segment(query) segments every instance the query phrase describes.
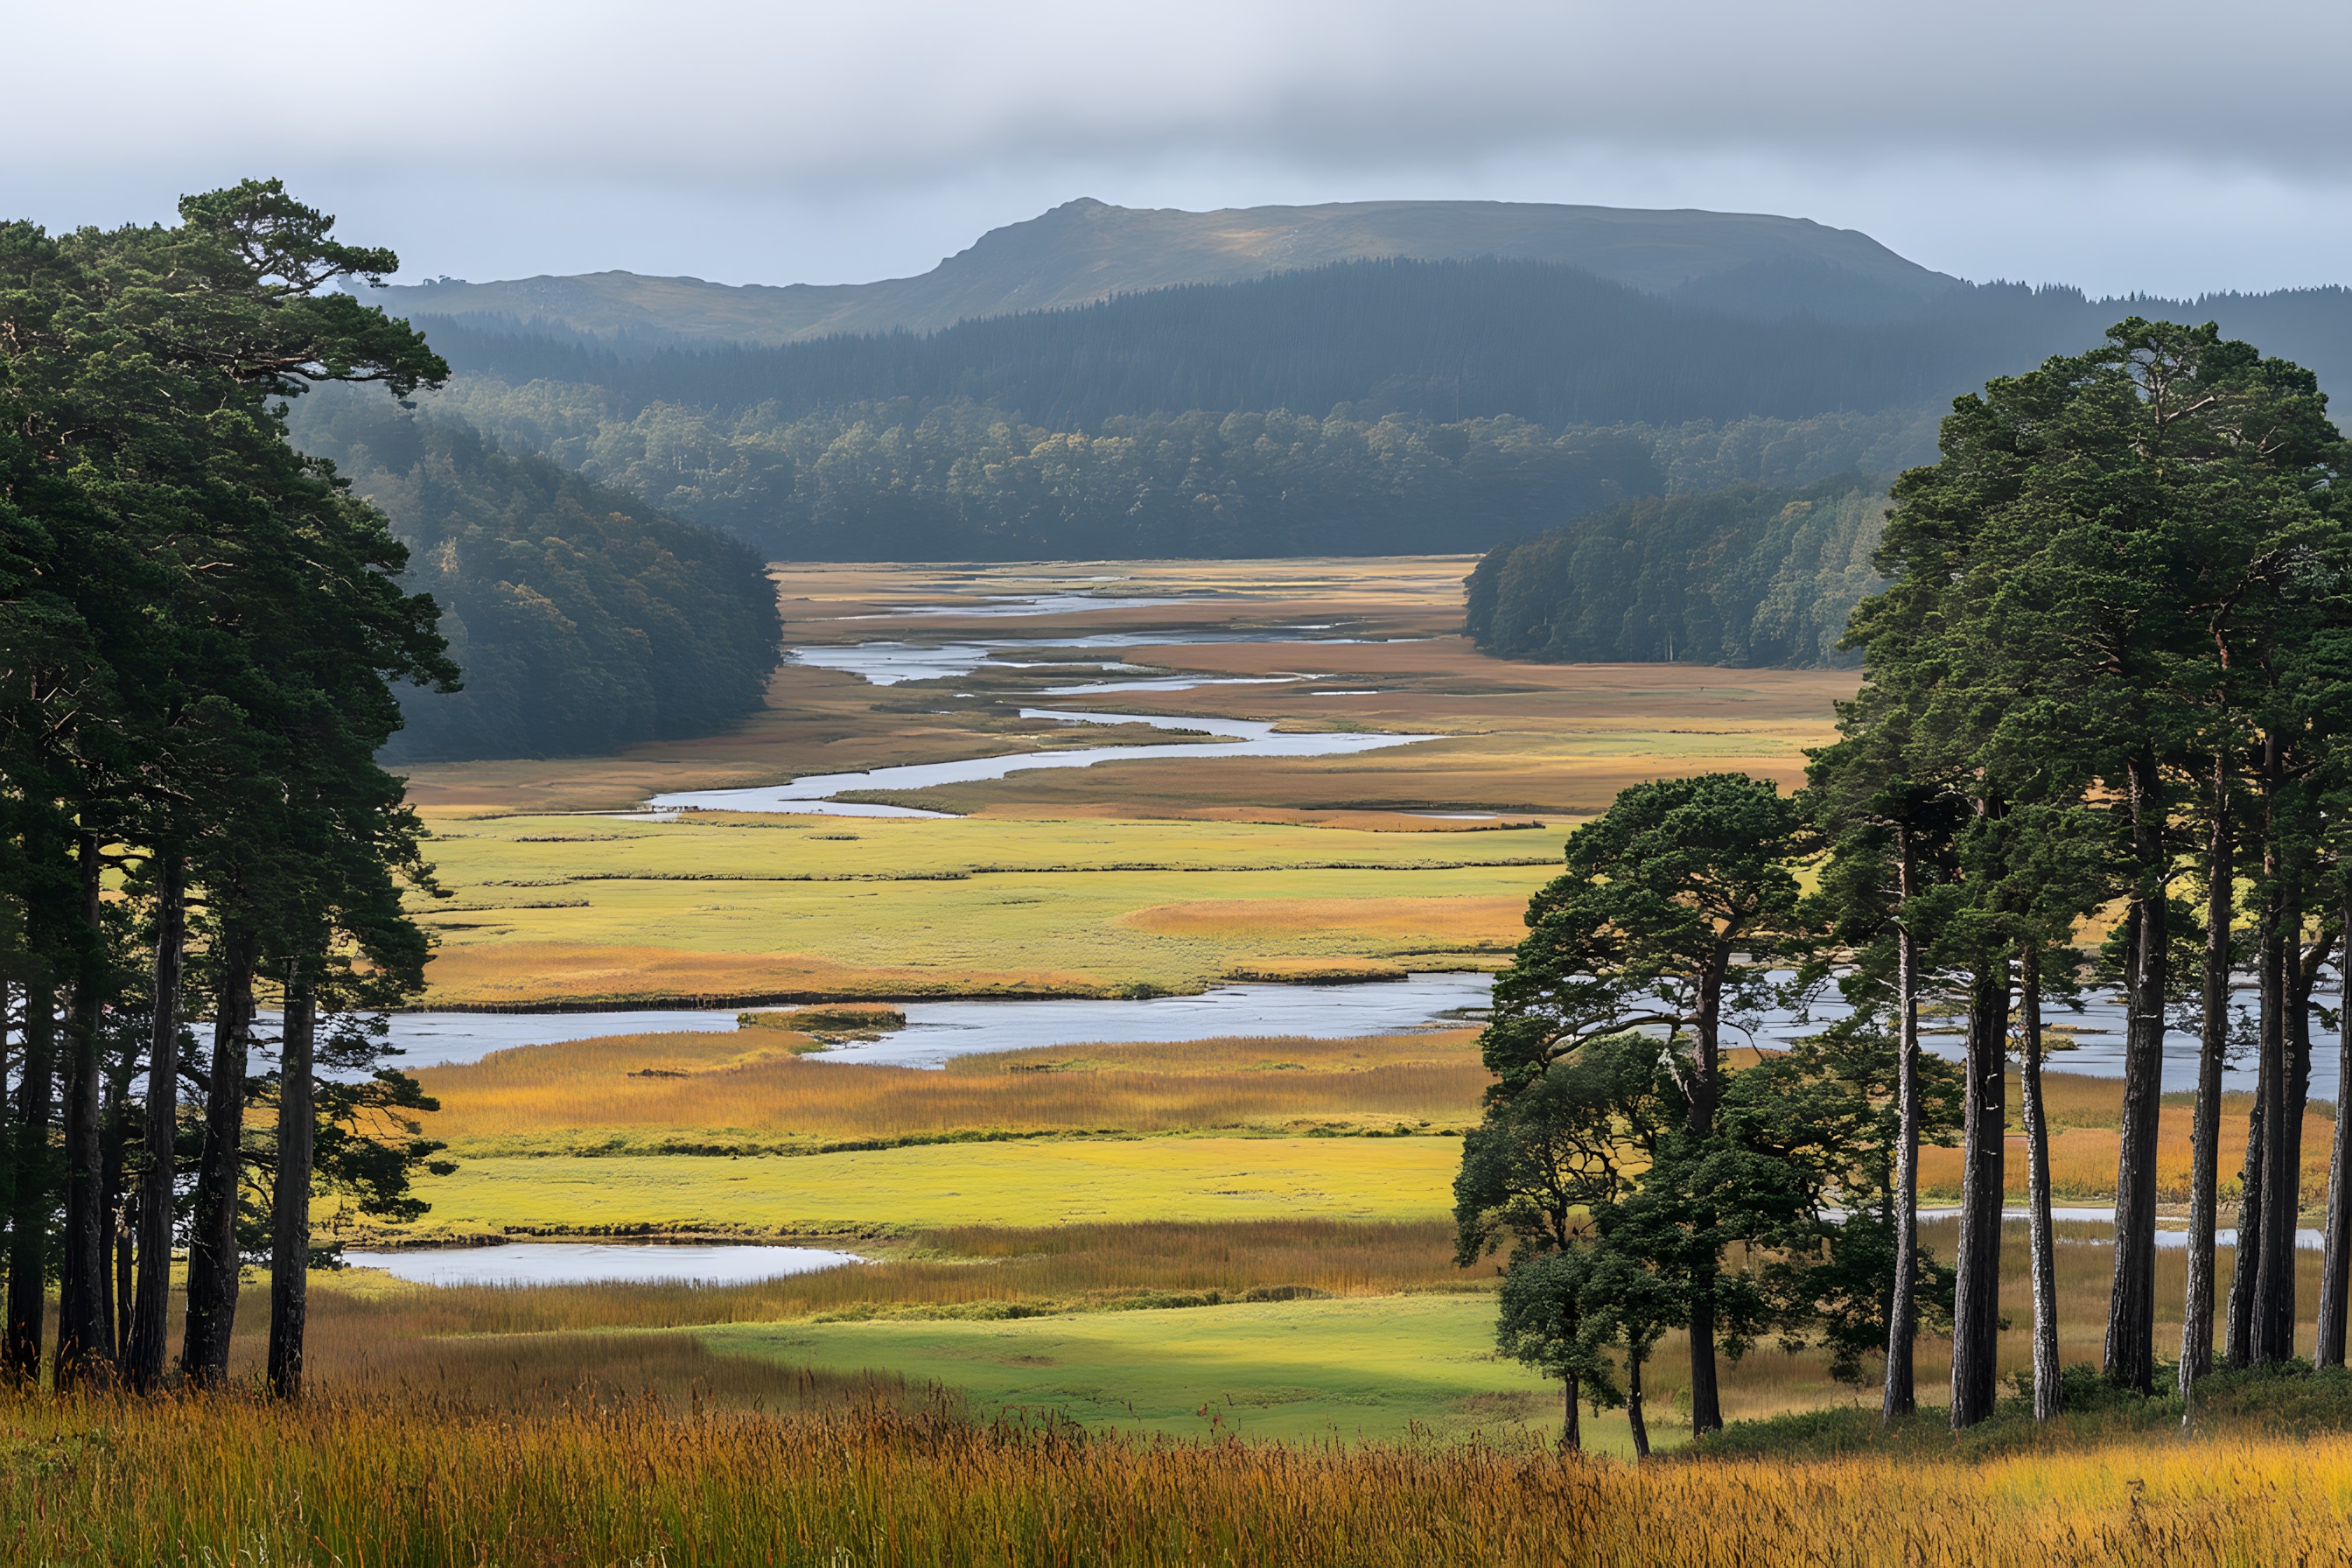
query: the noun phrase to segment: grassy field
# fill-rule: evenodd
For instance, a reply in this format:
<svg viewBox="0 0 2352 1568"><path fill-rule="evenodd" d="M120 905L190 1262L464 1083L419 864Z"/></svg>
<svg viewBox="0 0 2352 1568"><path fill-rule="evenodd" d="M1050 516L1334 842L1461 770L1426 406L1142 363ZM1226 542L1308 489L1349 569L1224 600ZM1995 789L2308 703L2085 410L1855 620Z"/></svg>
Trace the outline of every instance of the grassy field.
<svg viewBox="0 0 2352 1568"><path fill-rule="evenodd" d="M484 1157L462 1161L457 1173L419 1183L433 1210L415 1234L638 1234L824 1235L981 1223L1054 1224L1148 1219L1240 1220L1280 1215L1386 1219L1434 1217L1447 1213L1460 1144L1454 1137L1297 1138L1206 1135L955 1142L793 1157L652 1155Z"/></svg>
<svg viewBox="0 0 2352 1568"><path fill-rule="evenodd" d="M1224 1305L1178 1311L1121 1311L992 1321L959 1320L738 1325L701 1336L710 1349L845 1375L880 1368L906 1380L940 1382L968 1396L984 1413L1044 1409L1091 1426L1183 1436L1397 1441L1417 1431L1454 1442L1477 1435L1504 1438L1550 1414L1558 1386L1493 1353L1493 1303L1482 1295L1390 1297Z"/></svg>
<svg viewBox="0 0 2352 1568"><path fill-rule="evenodd" d="M1215 1131L1447 1131L1473 1124L1487 1078L1470 1029L1346 1039L1217 1039L1188 1043L1049 1047L965 1057L939 1070L809 1059L810 1036L754 1026L733 1032L615 1037L499 1052L477 1064L425 1069L421 1081L446 1107L429 1127L467 1156L677 1148L814 1153L845 1143L914 1142L956 1136L1130 1133Z"/></svg>
<svg viewBox="0 0 2352 1568"><path fill-rule="evenodd" d="M624 1037L501 1052L476 1065L427 1071L460 1171L423 1186L435 1206L425 1234L718 1233L858 1237L874 1266L730 1289L361 1292L334 1316L353 1373L446 1377L446 1357L506 1356L511 1381L562 1374L574 1342L603 1382L762 1400L800 1374L831 1390L944 1386L982 1411L1054 1409L1078 1420L1180 1436L1213 1429L1256 1436L1549 1432L1558 1423L1541 1383L1491 1355L1493 1266L1454 1268L1447 1221L1458 1143L1443 1132L1472 1118L1484 1080L1468 1029L1334 1041L1234 1039L1181 1045L1062 1047L963 1058L940 1072L810 1060L803 1033L766 1026L721 1034ZM2048 1081L2063 1198L2096 1203L2111 1193L2117 1083L2056 1073ZM1766 1345L1726 1373L1726 1408L1738 1420L1849 1402L1816 1353ZM2061 1225L2062 1346L2070 1363L2098 1359L2110 1263L2100 1225ZM2006 1255L2007 1369L2024 1371L2029 1315L2023 1226L2012 1224ZM1669 1442L1685 1373L1670 1336L1650 1377L1661 1438ZM650 1153L650 1148L820 1149L826 1142L891 1144L786 1156ZM1922 1173L1929 1201L1954 1195L1957 1152L1931 1149ZM1631 1449L1620 1415L1587 1419L1588 1442L1601 1452ZM2158 1301L2179 1300L2183 1254L2159 1253ZM2186 1186L2186 1137L2168 1137L2163 1182ZM1945 1374L1939 1342L1924 1344L1920 1376L1931 1400ZM1346 1133L1411 1123L1414 1136L1297 1136L1300 1122ZM2330 1127L2315 1113L2306 1134L2307 1161L2323 1167ZM1928 1225L1927 1245L1948 1258L1952 1222ZM2316 1300L2316 1255L2305 1257L2305 1310ZM695 1350L624 1331L686 1332ZM2176 1318L2158 1323L2159 1345L2177 1342Z"/></svg>
<svg viewBox="0 0 2352 1568"><path fill-rule="evenodd" d="M1288 970L1370 975L1496 965L1524 931L1519 911L1557 865L1562 831L1388 833L1292 825L794 818L656 824L517 817L445 827L432 847L443 877L460 892L426 920L443 944L433 966L434 1001L470 1005L642 1002L687 997L1121 994L1141 987L1190 992L1236 975Z"/></svg>
<svg viewBox="0 0 2352 1568"><path fill-rule="evenodd" d="M1519 934L1518 910L1557 861L1563 829L1631 782L1661 774L1742 767L1793 783L1854 679L1839 671L1720 671L1688 666L1547 667L1485 660L1454 636L1466 558L1269 563L1263 574L1195 563L964 571L795 565L777 569L794 645L871 638L1269 631L1318 626L1298 640L1129 647L1109 655L1141 670L1288 679L1174 691L1040 696L1082 669L989 666L956 679L875 687L848 673L790 663L775 677L767 710L727 735L649 745L615 757L435 765L416 770L411 790L435 836L431 850L455 898L423 910L443 945L430 970L433 1002L476 1006L781 996L1119 994L1142 986L1189 992L1236 974L1332 975L1494 963ZM1173 738L1018 717L1040 701L1059 709L1257 719L1287 730L1376 729L1437 737L1411 746L1331 759L1130 761L892 796L962 816L949 821L719 816L667 824L573 815L626 810L655 791L768 784L794 776L1118 740ZM1008 619L930 612L1071 583L1171 603Z"/></svg>

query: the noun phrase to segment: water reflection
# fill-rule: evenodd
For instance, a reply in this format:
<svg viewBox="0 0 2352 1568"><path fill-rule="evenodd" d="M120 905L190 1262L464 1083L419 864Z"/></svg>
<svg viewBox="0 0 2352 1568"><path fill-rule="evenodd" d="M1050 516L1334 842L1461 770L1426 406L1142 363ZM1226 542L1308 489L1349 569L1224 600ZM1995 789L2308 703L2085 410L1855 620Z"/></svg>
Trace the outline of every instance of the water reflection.
<svg viewBox="0 0 2352 1568"><path fill-rule="evenodd" d="M508 1286L672 1282L711 1285L746 1283L837 1268L865 1261L853 1254L819 1248L751 1245L693 1245L530 1242L489 1247L343 1253L343 1261L353 1267L378 1269L406 1281L441 1286L469 1285Z"/></svg>

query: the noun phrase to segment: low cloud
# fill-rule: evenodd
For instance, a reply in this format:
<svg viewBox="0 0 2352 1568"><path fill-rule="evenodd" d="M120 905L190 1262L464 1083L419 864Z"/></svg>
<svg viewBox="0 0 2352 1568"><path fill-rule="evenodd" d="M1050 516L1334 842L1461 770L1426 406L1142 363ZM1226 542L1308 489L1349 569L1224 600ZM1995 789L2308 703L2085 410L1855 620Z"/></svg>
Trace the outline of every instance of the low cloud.
<svg viewBox="0 0 2352 1568"><path fill-rule="evenodd" d="M707 271L733 272L753 258L737 231L861 219L879 225L871 244L813 246L782 233L752 247L783 261L915 269L943 226L887 215L918 202L962 221L975 191L1007 202L1073 195L1202 205L1381 195L1470 195L1579 200L1550 170L1659 170L1657 205L1696 187L1709 205L1756 209L1805 192L1843 207L1804 214L1842 223L1931 206L1940 186L1975 228L2001 228L2003 185L2275 192L2255 206L2291 221L2294 204L2342 199L2336 79L2352 47L2352 7L2300 4L2211 7L1986 0L1967 7L1807 0L1780 4L1198 4L1188 7L887 5L412 3L369 8L268 4L84 4L11 17L12 90L0 104L0 171L54 223L63 193L89 195L73 216L111 219L157 191L264 169L403 209L433 187L475 194L407 247L509 270L507 240L468 246L460 217L498 224L496 191L590 190L725 234ZM2129 237L2158 286L2168 245L2210 248L2160 201ZM569 237L627 225L551 214L542 270L581 266ZM1707 172L1755 170L1750 201Z"/></svg>

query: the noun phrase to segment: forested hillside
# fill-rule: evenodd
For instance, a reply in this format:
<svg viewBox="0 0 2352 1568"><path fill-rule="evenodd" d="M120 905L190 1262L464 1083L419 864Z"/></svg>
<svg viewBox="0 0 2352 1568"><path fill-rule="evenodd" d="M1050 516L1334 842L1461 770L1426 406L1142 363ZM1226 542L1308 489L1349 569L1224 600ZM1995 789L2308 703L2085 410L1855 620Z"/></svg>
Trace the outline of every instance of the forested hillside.
<svg viewBox="0 0 2352 1568"><path fill-rule="evenodd" d="M534 454L510 455L464 424L400 412L384 400L322 395L299 403L292 433L305 450L333 459L360 492L385 510L411 552L406 586L433 595L442 611L440 629L465 677L457 693L403 689L404 727L385 753L397 761L583 752L723 728L759 705L780 650L777 605L761 557L736 539L674 518Z"/></svg>
<svg viewBox="0 0 2352 1568"><path fill-rule="evenodd" d="M1798 486L1850 468L1889 473L1925 455L1933 421L1906 414L1674 426L1574 426L1556 431L1511 417L1455 421L1208 412L1110 419L1091 434L1056 431L962 399L928 407L906 399L783 418L770 405L721 411L665 402L624 414L600 388L547 381L517 387L471 377L439 396L437 406L486 428L509 448L535 450L672 512L726 529L780 559L1127 557L1479 550L1634 496L1759 480Z"/></svg>
<svg viewBox="0 0 2352 1568"><path fill-rule="evenodd" d="M1685 421L1937 405L1989 375L2023 370L2113 319L2070 290L1969 289L1914 320L1866 324L1798 315L1766 321L1661 298L1562 265L1488 260L1352 262L1234 284L1174 287L1079 308L968 321L937 332L840 336L776 347L676 347L630 354L578 336L492 331L460 321L436 325L434 341L458 370L515 382L551 378L604 386L628 409L663 401L729 408L771 404L784 414L891 398L973 398L1058 429L1091 429L1108 417L1193 410L1397 413L1429 418L1510 415L1548 424Z"/></svg>
<svg viewBox="0 0 2352 1568"><path fill-rule="evenodd" d="M1737 483L1801 487L1850 468L1884 477L1932 457L1933 423L1955 393L2095 340L2118 314L2217 316L2319 368L2352 373L2352 298L2340 289L2191 301L2089 301L2078 290L1951 283L1896 318L1828 320L1801 307L1821 278L1761 263L1710 272L1662 297L1553 263L1490 259L1343 263L1232 284L1173 288L1076 309L969 321L943 331L836 337L778 347L684 347L481 321L436 322L434 340L461 373L436 406L682 517L722 528L775 557L1219 554L1486 549L1637 496L1685 493Z"/></svg>
<svg viewBox="0 0 2352 1568"><path fill-rule="evenodd" d="M1870 563L1887 510L1884 487L1851 474L1796 491L1748 484L1696 495L1639 499L1529 539L1499 546L1482 559L1467 583L1465 629L1483 652L1549 662L1685 660L1731 666L1810 666L1851 661L1836 648L1854 604L1880 585Z"/></svg>

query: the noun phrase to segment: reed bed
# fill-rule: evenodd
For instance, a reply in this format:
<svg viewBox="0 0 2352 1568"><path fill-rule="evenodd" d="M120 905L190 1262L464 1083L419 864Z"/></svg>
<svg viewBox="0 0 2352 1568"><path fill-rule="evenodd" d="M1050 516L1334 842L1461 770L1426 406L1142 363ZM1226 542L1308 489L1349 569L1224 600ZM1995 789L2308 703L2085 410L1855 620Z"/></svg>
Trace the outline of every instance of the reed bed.
<svg viewBox="0 0 2352 1568"><path fill-rule="evenodd" d="M2046 1081L2060 1088L2070 1108L2067 1121L2053 1116L2049 1149L2053 1193L2060 1204L2108 1204L2114 1201L2119 1152L2120 1086L2115 1080L2052 1077ZM2157 1154L2158 1202L2185 1206L2190 1200L2193 1104L2168 1102L2160 1109ZM2252 1096L2231 1095L2223 1099L2219 1189L2225 1205L2233 1205L2239 1193ZM2326 1189L2334 1133L2331 1107L2307 1113L2302 1145L2302 1191L2315 1203ZM1961 1152L1957 1147L1933 1147L1921 1150L1920 1178L1923 1194L1956 1198L1961 1185ZM2011 1130L2004 1176L2010 1200L2021 1204L2028 1194L2024 1139L2016 1121L2017 1096L2011 1089ZM2102 1094L2110 1110L2099 1120Z"/></svg>
<svg viewBox="0 0 2352 1568"><path fill-rule="evenodd" d="M418 1076L443 1105L429 1129L455 1145L549 1141L573 1147L667 1142L707 1146L721 1131L737 1142L785 1150L995 1133L1156 1132L1247 1129L1450 1129L1474 1122L1488 1079L1469 1029L1349 1039L1221 1039L1167 1045L1060 1047L962 1058L943 1070L807 1059L812 1040L790 1030L762 1027L731 1033L623 1036L498 1052L476 1064L424 1069Z"/></svg>
<svg viewBox="0 0 2352 1568"><path fill-rule="evenodd" d="M1452 1227L1441 1222L1391 1223L1297 1219L1206 1224L1137 1223L1038 1227L960 1226L917 1233L898 1254L872 1263L743 1284L470 1286L347 1288L329 1281L313 1293L312 1356L328 1372L359 1363L387 1340L416 1336L667 1328L885 1311L1072 1310L1276 1294L1369 1295L1485 1287L1487 1274L1454 1266ZM267 1290L257 1285L247 1304L266 1320Z"/></svg>
<svg viewBox="0 0 2352 1568"><path fill-rule="evenodd" d="M0 1396L11 1486L0 1489L0 1530L24 1563L541 1565L805 1563L879 1568L903 1564L1748 1564L2334 1563L2352 1562L2347 1490L2352 1440L2244 1436L2032 1452L1973 1463L1867 1456L1805 1461L1665 1461L1635 1468L1478 1446L1293 1447L1116 1440L1055 1426L982 1426L884 1406L784 1417L672 1411L650 1401L583 1405L533 1416L417 1396L328 1398L289 1408L222 1396L133 1405Z"/></svg>

